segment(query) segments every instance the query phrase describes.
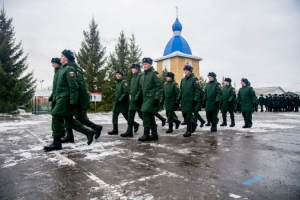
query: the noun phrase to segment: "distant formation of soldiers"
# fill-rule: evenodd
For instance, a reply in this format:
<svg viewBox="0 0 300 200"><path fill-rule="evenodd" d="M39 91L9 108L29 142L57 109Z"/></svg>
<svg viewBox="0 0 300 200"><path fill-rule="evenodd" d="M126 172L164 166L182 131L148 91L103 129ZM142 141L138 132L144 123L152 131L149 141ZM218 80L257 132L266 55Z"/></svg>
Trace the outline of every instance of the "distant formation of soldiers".
<svg viewBox="0 0 300 200"><path fill-rule="evenodd" d="M158 140L158 133L155 117L160 118L163 127L167 121L169 126L165 133L171 133L181 125L186 125L186 130L182 137L190 137L197 127L198 119L200 123L199 127L207 126L211 127L211 132L216 132L219 120L218 113L221 109L222 115L222 122L219 126L227 126L227 112L229 112L231 122L229 126L234 128L235 124L234 112L241 112L245 123L243 128L251 128L253 123L252 118L253 108L257 107L257 101L267 107L268 111L273 111L291 110L299 106L299 97L298 101L287 98L290 101L283 100L288 103L281 104L281 96L274 95L274 97L262 98L257 99L254 89L252 88L248 79L244 78L241 79L241 87L238 92L232 87L230 78L225 78L223 88L217 80L217 75L213 72L208 73L208 82L205 88L201 87L198 78L194 75L192 66L187 63L183 68L185 76L181 81L180 86L174 80L175 74L172 72L166 72L166 82L162 83L160 75L152 66L153 60L148 57L142 59L143 69L142 73L140 64L133 64L130 66L132 74L130 85L125 78L123 70L116 70L115 75L117 83L116 86L112 120L113 128L108 134L113 135L119 135L118 125L118 117L121 113L128 123L126 133L119 134L123 137L133 137L133 132L137 132L140 125L134 121L136 112L143 123L143 135L137 139L141 142ZM53 142L49 145L44 147L45 151L59 150L62 149L62 143L74 142L73 129L87 136L87 144L90 145L94 139L99 138L103 127L90 121L87 116L87 109L89 109L90 98L83 75L84 72L76 62L73 52L69 50L64 50L60 58L54 58L50 61L55 70L52 93L49 99L52 103L52 130ZM205 108L207 122L200 116L199 112L201 108ZM184 121L180 122L175 112L180 108ZM164 108L165 108L167 119L163 118L158 112Z"/></svg>
<svg viewBox="0 0 300 200"><path fill-rule="evenodd" d="M298 95L296 93L294 96L290 95L286 95L280 94L279 95L275 94L271 95L270 93L269 95L264 97L262 93L258 99L258 102L261 108L261 112L264 112L263 106L264 108L265 106L265 112L295 112L299 112L299 108L300 100Z"/></svg>

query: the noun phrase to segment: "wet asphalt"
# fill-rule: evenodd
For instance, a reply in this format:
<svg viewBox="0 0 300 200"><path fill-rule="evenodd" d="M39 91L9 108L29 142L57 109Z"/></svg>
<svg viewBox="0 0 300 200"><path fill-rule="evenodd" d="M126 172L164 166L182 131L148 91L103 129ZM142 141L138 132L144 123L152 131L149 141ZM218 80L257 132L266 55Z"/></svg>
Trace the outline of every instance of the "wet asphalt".
<svg viewBox="0 0 300 200"><path fill-rule="evenodd" d="M75 144L63 144L63 150L52 152L44 152L41 147L51 143L51 115L37 115L0 117L0 124L10 124L8 129L0 132L0 199L134 199L280 199L300 199L300 114L292 112L284 113L257 113L253 114L253 127L249 129L242 129L243 123L241 114L236 114L236 124L234 128L218 126L218 132L214 133L210 132L208 127L198 127L195 133L189 138L183 138L182 134L186 131L184 125L170 134L165 134L168 124L163 127L158 119L159 140L155 142L140 143L136 139L141 136L143 131L142 125L133 138L123 138L119 136L111 136L106 133L112 129L112 122L103 122L102 117L111 118L111 113L93 114L89 115L93 121L104 126L101 136L88 147L86 139L82 134L75 132ZM119 127L119 134L126 131L126 124L122 123ZM201 111L201 116L205 118L205 114ZM179 111L178 116L183 119Z"/></svg>

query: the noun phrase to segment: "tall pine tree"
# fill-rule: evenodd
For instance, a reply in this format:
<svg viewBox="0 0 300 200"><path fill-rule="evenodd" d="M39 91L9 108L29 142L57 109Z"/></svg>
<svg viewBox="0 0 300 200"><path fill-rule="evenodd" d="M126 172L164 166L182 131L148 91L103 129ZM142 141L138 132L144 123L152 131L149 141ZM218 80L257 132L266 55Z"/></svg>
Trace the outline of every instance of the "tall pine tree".
<svg viewBox="0 0 300 200"><path fill-rule="evenodd" d="M0 15L0 112L10 112L17 109L19 106L23 106L29 104L31 99L33 96L36 85L35 86L36 80L33 76L33 72L25 73L28 67L27 60L27 55L24 57L22 57L23 53L23 49L21 48L22 42L15 44L15 33L14 28L12 25L12 18L7 18L4 8L2 8Z"/></svg>
<svg viewBox="0 0 300 200"><path fill-rule="evenodd" d="M99 34L98 27L93 18L89 25L90 31L83 31L84 36L84 40L81 45L79 52L75 55L77 59L78 64L85 70L85 74L84 74L88 90L91 92L101 92L103 86L105 82L105 78L106 70L104 66L107 58L105 56L106 51L106 47L103 47L100 42L100 38Z"/></svg>

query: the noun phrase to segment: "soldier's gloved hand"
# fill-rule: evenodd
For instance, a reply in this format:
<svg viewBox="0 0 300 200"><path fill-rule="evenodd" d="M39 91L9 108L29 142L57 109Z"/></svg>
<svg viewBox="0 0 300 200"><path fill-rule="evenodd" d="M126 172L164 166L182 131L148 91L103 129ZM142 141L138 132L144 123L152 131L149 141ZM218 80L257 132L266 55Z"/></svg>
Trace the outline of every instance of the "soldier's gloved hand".
<svg viewBox="0 0 300 200"><path fill-rule="evenodd" d="M159 102L159 100L158 99L154 99L153 102L153 106L158 106Z"/></svg>
<svg viewBox="0 0 300 200"><path fill-rule="evenodd" d="M134 104L137 106L139 106L139 101L138 100L134 100Z"/></svg>
<svg viewBox="0 0 300 200"><path fill-rule="evenodd" d="M50 102L54 100L53 99L51 96L48 101Z"/></svg>
<svg viewBox="0 0 300 200"><path fill-rule="evenodd" d="M199 101L194 100L193 102L193 106L197 106L198 102Z"/></svg>
<svg viewBox="0 0 300 200"><path fill-rule="evenodd" d="M51 105L52 105L53 108L56 104L56 101L52 101Z"/></svg>
<svg viewBox="0 0 300 200"><path fill-rule="evenodd" d="M175 103L175 108L178 108L179 107L179 103L177 103L179 102Z"/></svg>
<svg viewBox="0 0 300 200"><path fill-rule="evenodd" d="M120 105L121 103L121 101L117 101L116 104L116 105Z"/></svg>
<svg viewBox="0 0 300 200"><path fill-rule="evenodd" d="M77 108L77 104L71 104L71 109L73 110Z"/></svg>
<svg viewBox="0 0 300 200"><path fill-rule="evenodd" d="M219 106L219 101L215 101L214 105L217 106Z"/></svg>
<svg viewBox="0 0 300 200"><path fill-rule="evenodd" d="M227 104L231 104L231 101L227 101Z"/></svg>

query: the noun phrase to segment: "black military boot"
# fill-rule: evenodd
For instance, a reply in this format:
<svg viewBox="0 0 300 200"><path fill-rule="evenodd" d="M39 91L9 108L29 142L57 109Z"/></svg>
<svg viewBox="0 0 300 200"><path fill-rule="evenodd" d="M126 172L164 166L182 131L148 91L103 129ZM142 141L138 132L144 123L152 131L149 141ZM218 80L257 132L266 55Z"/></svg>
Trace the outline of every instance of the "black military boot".
<svg viewBox="0 0 300 200"><path fill-rule="evenodd" d="M96 133L95 131L90 129L84 128L82 129L78 132L84 133L82 134L86 135L88 141L87 144L89 145L93 142L93 138Z"/></svg>
<svg viewBox="0 0 300 200"><path fill-rule="evenodd" d="M128 125L127 130L127 131L119 136L123 137L133 137L133 125Z"/></svg>
<svg viewBox="0 0 300 200"><path fill-rule="evenodd" d="M143 142L145 142L149 140L150 130L149 128L144 128L144 135L143 133L142 137L138 138L138 141Z"/></svg>
<svg viewBox="0 0 300 200"><path fill-rule="evenodd" d="M154 141L158 140L158 137L157 128L151 128L151 134L149 138L149 141Z"/></svg>
<svg viewBox="0 0 300 200"><path fill-rule="evenodd" d="M178 129L181 123L181 121L176 119L174 121L175 125L175 129Z"/></svg>
<svg viewBox="0 0 300 200"><path fill-rule="evenodd" d="M169 127L166 131L166 133L172 133L173 131L173 123L169 123Z"/></svg>
<svg viewBox="0 0 300 200"><path fill-rule="evenodd" d="M244 120L245 121L245 125L241 128L249 128L248 120Z"/></svg>
<svg viewBox="0 0 300 200"><path fill-rule="evenodd" d="M61 139L61 143L74 143L74 139L73 130L71 129L67 129L67 135L63 138Z"/></svg>
<svg viewBox="0 0 300 200"><path fill-rule="evenodd" d="M199 127L203 127L203 126L205 123L206 122L202 119L198 120L200 121L200 123Z"/></svg>
<svg viewBox="0 0 300 200"><path fill-rule="evenodd" d="M96 133L95 135L95 139L98 139L100 136L101 132L103 128L101 125L97 125L93 123L91 127Z"/></svg>
<svg viewBox="0 0 300 200"><path fill-rule="evenodd" d="M235 120L231 118L231 122L230 127L234 127L235 125Z"/></svg>
<svg viewBox="0 0 300 200"><path fill-rule="evenodd" d="M211 131L212 132L217 132L217 124L213 123L212 122Z"/></svg>
<svg viewBox="0 0 300 200"><path fill-rule="evenodd" d="M252 126L252 120L248 120L248 128L251 128Z"/></svg>
<svg viewBox="0 0 300 200"><path fill-rule="evenodd" d="M139 127L139 123L135 122L133 122L134 132L135 133L138 131Z"/></svg>
<svg viewBox="0 0 300 200"><path fill-rule="evenodd" d="M61 137L59 136L55 136L53 137L53 141L49 146L45 146L44 148L44 152L45 151L61 150L62 148L61 141Z"/></svg>
<svg viewBox="0 0 300 200"><path fill-rule="evenodd" d="M187 125L187 130L186 131L183 135L183 137L190 137L192 132L191 129L192 131L192 127L189 125Z"/></svg>
<svg viewBox="0 0 300 200"><path fill-rule="evenodd" d="M118 125L117 124L113 124L113 130L107 133L110 135L118 135Z"/></svg>
<svg viewBox="0 0 300 200"><path fill-rule="evenodd" d="M194 133L196 129L198 124L196 122L192 121L192 128L191 132Z"/></svg>
<svg viewBox="0 0 300 200"><path fill-rule="evenodd" d="M207 124L204 125L206 126L211 126L210 120L207 120Z"/></svg>
<svg viewBox="0 0 300 200"><path fill-rule="evenodd" d="M164 126L166 122L166 118L161 118L162 124L162 126Z"/></svg>
<svg viewBox="0 0 300 200"><path fill-rule="evenodd" d="M222 126L227 126L227 119L225 118L223 118L223 123L219 125Z"/></svg>

